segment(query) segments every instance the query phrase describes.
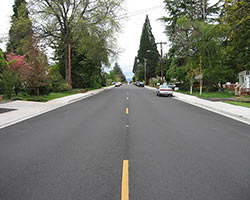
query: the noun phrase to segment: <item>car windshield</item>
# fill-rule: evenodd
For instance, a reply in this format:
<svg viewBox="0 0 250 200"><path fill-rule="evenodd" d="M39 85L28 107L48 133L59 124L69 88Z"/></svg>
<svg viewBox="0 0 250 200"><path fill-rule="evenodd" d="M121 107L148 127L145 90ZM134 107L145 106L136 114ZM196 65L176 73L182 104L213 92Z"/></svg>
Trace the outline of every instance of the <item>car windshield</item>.
<svg viewBox="0 0 250 200"><path fill-rule="evenodd" d="M170 87L165 85L161 85L160 88L163 89L170 89Z"/></svg>

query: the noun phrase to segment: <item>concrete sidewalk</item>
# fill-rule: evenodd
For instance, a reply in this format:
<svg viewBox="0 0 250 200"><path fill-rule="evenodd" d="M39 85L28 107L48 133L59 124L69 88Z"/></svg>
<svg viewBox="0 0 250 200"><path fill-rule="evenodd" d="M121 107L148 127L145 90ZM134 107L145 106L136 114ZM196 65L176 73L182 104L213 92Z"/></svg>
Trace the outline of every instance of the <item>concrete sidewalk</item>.
<svg viewBox="0 0 250 200"><path fill-rule="evenodd" d="M52 100L45 103L40 102L24 101L15 101L7 103L1 104L0 105L0 109L13 109L15 110L9 112L3 113L0 114L0 129L4 128L8 126L12 125L25 120L39 115L72 103L76 102L104 91L107 90L112 89L114 86L98 89L84 93L81 93L64 97Z"/></svg>
<svg viewBox="0 0 250 200"><path fill-rule="evenodd" d="M174 92L174 98L178 100L182 101L186 103L194 105L213 112L220 114L225 116L239 121L250 125L250 108L228 104L223 102L214 102L196 97L196 96L189 95L176 92ZM156 88L145 86L145 88L155 91L156 91Z"/></svg>

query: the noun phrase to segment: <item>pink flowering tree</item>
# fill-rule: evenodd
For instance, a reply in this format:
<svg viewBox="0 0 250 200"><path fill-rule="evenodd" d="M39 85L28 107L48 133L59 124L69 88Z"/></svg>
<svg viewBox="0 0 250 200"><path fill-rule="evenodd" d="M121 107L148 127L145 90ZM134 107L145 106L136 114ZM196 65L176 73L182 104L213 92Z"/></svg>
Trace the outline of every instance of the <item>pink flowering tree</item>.
<svg viewBox="0 0 250 200"><path fill-rule="evenodd" d="M17 96L22 89L24 85L25 77L25 73L26 69L28 66L25 56L26 55L16 55L13 53L6 55L7 61L9 64L7 70L10 74L12 74L14 82L14 88L13 88Z"/></svg>

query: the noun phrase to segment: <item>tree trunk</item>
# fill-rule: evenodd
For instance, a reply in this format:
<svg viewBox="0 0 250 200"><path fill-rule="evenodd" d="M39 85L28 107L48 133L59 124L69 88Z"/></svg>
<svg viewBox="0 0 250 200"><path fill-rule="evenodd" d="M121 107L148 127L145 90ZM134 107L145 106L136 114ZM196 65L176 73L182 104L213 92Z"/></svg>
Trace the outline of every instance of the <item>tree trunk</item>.
<svg viewBox="0 0 250 200"><path fill-rule="evenodd" d="M68 48L68 82L71 88L72 85L71 80L71 47L69 43Z"/></svg>
<svg viewBox="0 0 250 200"><path fill-rule="evenodd" d="M69 68L68 55L69 51L68 53L68 45L65 45L64 53L65 65L65 79L68 84L69 81Z"/></svg>
<svg viewBox="0 0 250 200"><path fill-rule="evenodd" d="M200 97L202 95L203 83L203 79L200 79Z"/></svg>
<svg viewBox="0 0 250 200"><path fill-rule="evenodd" d="M14 89L16 97L18 94L18 89L16 87Z"/></svg>
<svg viewBox="0 0 250 200"><path fill-rule="evenodd" d="M36 94L37 92L37 96L40 96L40 90L38 86L37 90Z"/></svg>
<svg viewBox="0 0 250 200"><path fill-rule="evenodd" d="M192 96L193 90L193 80L191 80L190 83L190 93Z"/></svg>

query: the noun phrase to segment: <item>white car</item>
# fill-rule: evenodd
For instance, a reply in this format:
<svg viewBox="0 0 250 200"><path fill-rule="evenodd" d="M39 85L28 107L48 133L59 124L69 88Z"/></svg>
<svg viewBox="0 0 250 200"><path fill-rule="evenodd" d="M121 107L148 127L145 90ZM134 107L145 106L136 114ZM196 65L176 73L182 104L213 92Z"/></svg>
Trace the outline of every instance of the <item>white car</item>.
<svg viewBox="0 0 250 200"><path fill-rule="evenodd" d="M173 89L167 85L160 85L158 89L157 90L157 96L173 96Z"/></svg>
<svg viewBox="0 0 250 200"><path fill-rule="evenodd" d="M115 82L115 87L120 87L122 85L121 82L117 82L116 84Z"/></svg>

